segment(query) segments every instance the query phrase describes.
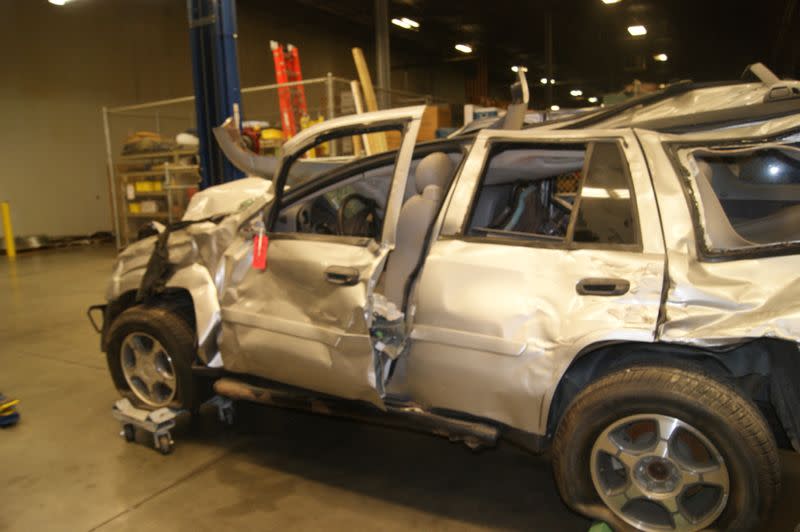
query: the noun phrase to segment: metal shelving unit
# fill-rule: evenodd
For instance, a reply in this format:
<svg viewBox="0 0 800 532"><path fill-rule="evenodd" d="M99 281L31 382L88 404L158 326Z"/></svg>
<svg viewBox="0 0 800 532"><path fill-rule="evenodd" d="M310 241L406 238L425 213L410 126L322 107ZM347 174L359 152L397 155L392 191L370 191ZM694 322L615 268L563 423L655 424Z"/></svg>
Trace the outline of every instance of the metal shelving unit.
<svg viewBox="0 0 800 532"><path fill-rule="evenodd" d="M135 239L140 228L151 221L169 224L181 219L193 191L197 191L200 181L200 168L196 163L197 153L196 149L176 149L167 151L139 153L120 156L115 166L115 173L120 197L119 221L121 244L126 245ZM187 164L185 159L191 159L193 164Z"/></svg>

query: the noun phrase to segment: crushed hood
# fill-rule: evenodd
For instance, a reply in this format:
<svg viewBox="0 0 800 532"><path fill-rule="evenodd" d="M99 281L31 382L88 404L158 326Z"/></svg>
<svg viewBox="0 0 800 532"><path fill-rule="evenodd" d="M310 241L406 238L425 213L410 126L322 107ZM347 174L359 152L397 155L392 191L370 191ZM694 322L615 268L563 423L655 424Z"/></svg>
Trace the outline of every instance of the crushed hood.
<svg viewBox="0 0 800 532"><path fill-rule="evenodd" d="M254 203L266 204L274 196L271 181L261 178L249 177L246 178L211 187L195 194L190 201L182 220L187 221L196 221L206 219L215 216L237 212Z"/></svg>

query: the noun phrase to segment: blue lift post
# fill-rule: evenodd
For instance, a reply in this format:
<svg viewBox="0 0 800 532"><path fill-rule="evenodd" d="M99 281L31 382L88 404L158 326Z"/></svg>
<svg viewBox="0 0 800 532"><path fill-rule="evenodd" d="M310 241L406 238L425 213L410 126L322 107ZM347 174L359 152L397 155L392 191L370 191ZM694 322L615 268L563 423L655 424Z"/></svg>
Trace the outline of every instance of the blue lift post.
<svg viewBox="0 0 800 532"><path fill-rule="evenodd" d="M187 0L195 96L195 102L201 173L201 189L240 178L245 175L233 166L225 157L214 139L212 128L222 123L228 116L241 115L241 100L236 41L237 37L236 11L235 0Z"/></svg>

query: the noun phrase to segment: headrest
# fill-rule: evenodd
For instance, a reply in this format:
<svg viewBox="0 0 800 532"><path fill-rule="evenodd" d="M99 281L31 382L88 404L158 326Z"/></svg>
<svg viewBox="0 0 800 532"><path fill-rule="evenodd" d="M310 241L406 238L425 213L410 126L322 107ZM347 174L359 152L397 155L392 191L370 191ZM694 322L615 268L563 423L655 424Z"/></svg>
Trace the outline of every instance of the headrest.
<svg viewBox="0 0 800 532"><path fill-rule="evenodd" d="M421 160L417 166L415 174L415 181L417 192L421 195L425 188L432 185L445 188L454 171L454 165L451 159L443 152L435 152L428 155Z"/></svg>

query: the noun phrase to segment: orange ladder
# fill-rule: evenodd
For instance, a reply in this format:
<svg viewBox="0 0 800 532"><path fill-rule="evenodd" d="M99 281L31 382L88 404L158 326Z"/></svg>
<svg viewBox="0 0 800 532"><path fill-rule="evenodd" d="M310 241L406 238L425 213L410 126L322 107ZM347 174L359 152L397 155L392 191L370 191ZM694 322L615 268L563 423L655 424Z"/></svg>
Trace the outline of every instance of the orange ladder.
<svg viewBox="0 0 800 532"><path fill-rule="evenodd" d="M278 91L282 128L285 138L290 138L297 133L299 122L308 116L307 104L304 86L300 83L303 79L300 65L299 52L298 48L290 44L285 47L276 41L271 41L270 45L275 66L276 80L279 85L294 83L296 84L288 86L279 86Z"/></svg>

